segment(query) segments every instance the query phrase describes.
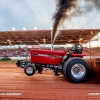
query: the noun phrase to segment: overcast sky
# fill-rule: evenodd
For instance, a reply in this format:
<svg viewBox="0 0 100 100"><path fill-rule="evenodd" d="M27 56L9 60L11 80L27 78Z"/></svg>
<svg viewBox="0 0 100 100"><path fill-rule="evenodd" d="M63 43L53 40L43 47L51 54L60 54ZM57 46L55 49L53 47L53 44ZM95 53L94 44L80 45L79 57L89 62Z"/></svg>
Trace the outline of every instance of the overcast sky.
<svg viewBox="0 0 100 100"><path fill-rule="evenodd" d="M51 29L53 21L52 22L52 17L55 11L56 7L56 5L55 0L0 0L0 31L11 30L13 28L15 28L17 30L22 30L23 28L24 27L29 30L31 29L31 30L35 28L33 27L37 27L39 29ZM82 28L91 28L92 26L96 28L100 28L100 14L98 10L96 9L93 10L93 11L86 14L83 14L77 17L74 17L70 20L66 19L66 20L63 25L66 28L75 28L73 27Z"/></svg>

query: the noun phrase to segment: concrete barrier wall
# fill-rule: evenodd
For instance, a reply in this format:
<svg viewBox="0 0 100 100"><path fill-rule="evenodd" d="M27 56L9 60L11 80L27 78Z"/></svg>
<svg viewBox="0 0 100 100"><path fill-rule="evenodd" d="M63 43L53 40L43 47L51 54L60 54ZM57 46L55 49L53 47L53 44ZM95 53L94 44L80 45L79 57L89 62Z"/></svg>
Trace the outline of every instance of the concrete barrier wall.
<svg viewBox="0 0 100 100"><path fill-rule="evenodd" d="M90 56L92 57L88 56L84 56L83 58L85 59L89 59L100 58L100 56Z"/></svg>
<svg viewBox="0 0 100 100"><path fill-rule="evenodd" d="M22 60L27 58L25 57L8 57L11 58L13 60ZM2 58L4 57L0 57L0 59ZM28 59L30 58L28 57L27 57Z"/></svg>
<svg viewBox="0 0 100 100"><path fill-rule="evenodd" d="M11 58L13 60L19 60L26 59L26 57L8 57ZM91 59L96 58L100 58L100 56L91 56ZM82 58L86 59L90 59L90 56L85 56ZM2 58L4 57L0 57L0 59ZM30 58L28 57L27 57L28 59Z"/></svg>

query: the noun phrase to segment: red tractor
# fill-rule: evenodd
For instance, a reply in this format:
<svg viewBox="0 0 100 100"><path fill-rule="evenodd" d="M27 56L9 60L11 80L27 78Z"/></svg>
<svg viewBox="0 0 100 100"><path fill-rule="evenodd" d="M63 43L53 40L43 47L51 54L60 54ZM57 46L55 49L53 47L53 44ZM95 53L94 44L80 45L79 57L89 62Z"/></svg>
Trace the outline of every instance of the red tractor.
<svg viewBox="0 0 100 100"><path fill-rule="evenodd" d="M71 82L77 83L82 82L88 79L90 75L91 69L90 71L90 66L88 64L83 58L84 54L82 54L83 46L80 44L74 44L72 48L71 48L66 51L62 50L39 50L31 49L30 51L31 57L30 61L18 60L16 64L18 65L16 66L20 66L24 68L24 71L26 75L30 76L34 75L37 70L38 70L38 73L42 74L42 71L44 67L49 68L53 70L54 70L55 76L59 76L59 73L62 73L65 77L66 78Z"/></svg>

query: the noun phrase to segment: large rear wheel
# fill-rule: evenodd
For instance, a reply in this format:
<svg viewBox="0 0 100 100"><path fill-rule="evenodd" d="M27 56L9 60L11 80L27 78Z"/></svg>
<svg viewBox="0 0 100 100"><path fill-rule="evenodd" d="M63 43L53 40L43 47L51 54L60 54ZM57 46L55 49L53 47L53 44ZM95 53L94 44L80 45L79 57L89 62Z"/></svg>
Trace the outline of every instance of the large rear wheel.
<svg viewBox="0 0 100 100"><path fill-rule="evenodd" d="M90 71L90 67L86 61L80 58L76 57L75 58L71 58L67 60L63 67L63 73L66 78L70 81L76 83L82 82L88 79L90 75L91 69Z"/></svg>

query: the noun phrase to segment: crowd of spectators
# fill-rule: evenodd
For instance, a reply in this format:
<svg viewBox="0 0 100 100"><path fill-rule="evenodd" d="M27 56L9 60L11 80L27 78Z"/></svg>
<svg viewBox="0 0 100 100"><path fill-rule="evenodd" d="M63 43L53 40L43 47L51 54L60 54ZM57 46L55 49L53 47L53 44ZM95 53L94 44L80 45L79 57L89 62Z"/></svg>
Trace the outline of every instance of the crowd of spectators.
<svg viewBox="0 0 100 100"><path fill-rule="evenodd" d="M45 47L45 48L41 46L42 47L36 48L37 47L33 48L23 48L11 49L12 48L8 49L1 49L0 52L0 57L26 57L30 55L30 49L35 49L46 50L50 50L52 48L48 47ZM54 48L55 50L59 50L63 48Z"/></svg>
<svg viewBox="0 0 100 100"><path fill-rule="evenodd" d="M1 50L0 51L0 57L25 57L29 55L30 54L29 51L31 50L27 49L3 49Z"/></svg>

